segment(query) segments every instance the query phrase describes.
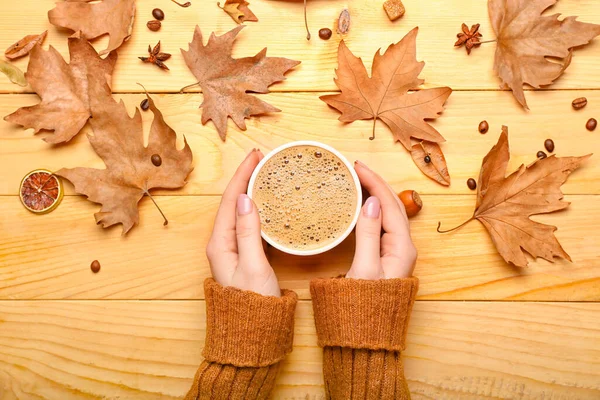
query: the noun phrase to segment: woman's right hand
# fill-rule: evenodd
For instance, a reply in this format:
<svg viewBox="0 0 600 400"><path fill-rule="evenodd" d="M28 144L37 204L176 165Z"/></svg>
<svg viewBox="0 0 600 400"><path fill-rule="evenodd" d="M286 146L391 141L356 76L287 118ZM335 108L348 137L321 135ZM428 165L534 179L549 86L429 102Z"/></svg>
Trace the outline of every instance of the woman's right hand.
<svg viewBox="0 0 600 400"><path fill-rule="evenodd" d="M366 201L361 211L356 228L356 250L352 265L345 277L349 278L371 280L399 278L406 278L412 276L417 257L417 251L411 239L408 219L404 206L389 185L377 174L360 161L355 161L355 169L363 188L367 190L371 196Z"/></svg>

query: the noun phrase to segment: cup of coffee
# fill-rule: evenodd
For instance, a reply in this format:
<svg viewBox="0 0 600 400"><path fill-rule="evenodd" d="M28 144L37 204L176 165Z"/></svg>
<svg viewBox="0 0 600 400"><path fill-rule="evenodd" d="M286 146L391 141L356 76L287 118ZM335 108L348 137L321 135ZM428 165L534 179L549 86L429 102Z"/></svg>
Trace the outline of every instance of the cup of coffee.
<svg viewBox="0 0 600 400"><path fill-rule="evenodd" d="M295 255L313 255L325 252L340 244L352 231L358 219L362 204L362 194L359 180L352 166L344 156L330 146L315 141L297 141L280 146L265 156L253 173L249 182L248 193L257 206L261 221L262 237L274 247L284 252Z"/></svg>

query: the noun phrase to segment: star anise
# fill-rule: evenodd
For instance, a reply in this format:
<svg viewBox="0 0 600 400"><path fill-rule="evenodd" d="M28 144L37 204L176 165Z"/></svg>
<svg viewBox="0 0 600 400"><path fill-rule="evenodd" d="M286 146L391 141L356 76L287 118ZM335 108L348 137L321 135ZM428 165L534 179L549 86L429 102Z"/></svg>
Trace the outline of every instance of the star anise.
<svg viewBox="0 0 600 400"><path fill-rule="evenodd" d="M148 49L149 57L139 57L139 59L146 63L151 63L156 65L162 69L169 70L164 61L168 60L172 55L168 53L164 53L160 52L160 40L156 46L152 49L149 44Z"/></svg>
<svg viewBox="0 0 600 400"><path fill-rule="evenodd" d="M467 53L470 54L471 50L475 47L480 45L480 39L478 39L482 37L482 34L478 32L480 24L472 25L470 31L468 27L464 22L462 25L462 32L457 34L458 39L454 46L459 47L464 44L466 48Z"/></svg>

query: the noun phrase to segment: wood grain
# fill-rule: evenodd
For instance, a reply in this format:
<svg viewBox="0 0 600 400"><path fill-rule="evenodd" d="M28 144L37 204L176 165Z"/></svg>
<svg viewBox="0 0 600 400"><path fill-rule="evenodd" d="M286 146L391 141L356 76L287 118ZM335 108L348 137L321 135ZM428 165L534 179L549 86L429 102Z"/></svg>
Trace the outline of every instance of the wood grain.
<svg viewBox="0 0 600 400"><path fill-rule="evenodd" d="M205 305L203 301L1 301L0 309L0 398L7 399L175 399L184 395L200 362L205 332ZM571 399L575 400L597 399L600 395L600 330L597 320L600 304L441 302L416 302L409 329L407 349L404 353L406 375L414 399ZM321 350L317 347L311 303L303 300L297 308L294 348L277 380L273 399L324 399L321 360Z"/></svg>
<svg viewBox="0 0 600 400"><path fill-rule="evenodd" d="M577 156L599 151L600 136L584 129L587 119L600 113L600 91L551 91L534 93L528 98L533 111L527 112L503 103L505 94L498 92L456 92L451 95L444 113L433 124L448 140L443 145L453 183L448 189L425 177L414 164L409 154L399 142L394 144L391 131L378 121L376 141L368 141L372 127L372 121L359 121L346 125L338 121L339 113L318 99L318 93L280 93L263 96L285 112L248 119L248 131L239 131L230 121L227 142L222 144L211 121L204 127L200 123L202 95L153 95L167 120L180 135L185 135L194 153L195 169L189 177L189 183L181 190L162 194L205 194L220 195L246 153L256 146L266 152L282 144L296 140L317 140L337 148L351 161L360 159L379 173L398 191L410 188L425 194L446 194L471 193L466 184L468 178L478 176L483 157L498 140L502 125L508 125L511 154L510 173L521 164L530 164L548 137L555 141L557 156ZM86 137L92 131L88 127L71 142L61 146L52 146L18 126L0 120L0 194L17 194L21 178L32 169L43 167L51 170L79 166L104 168L102 161L93 151ZM563 192L571 194L600 194L600 185L594 183L600 181L600 164L593 157L563 185ZM36 95L0 95L0 115L7 115L20 106L36 104ZM124 100L131 115L144 97L130 94L115 96ZM589 105L581 111L573 110L570 102L579 95L588 97ZM483 118L490 123L490 131L485 135L478 134L477 127ZM151 113L142 113L147 132L152 118ZM67 193L73 194L72 186L67 185Z"/></svg>
<svg viewBox="0 0 600 400"><path fill-rule="evenodd" d="M161 196L156 199L171 222L163 228L161 216L148 199L141 201L141 224L123 238L120 227L104 229L95 225L92 214L100 208L82 197L68 196L54 212L42 216L31 214L23 208L16 196L0 197L0 209L4 211L0 223L0 299L203 299L202 282L210 273L204 250L212 229L212 224L220 197L204 196ZM445 228L455 226L472 216L475 196L430 196L423 196L424 208L411 222L412 235L420 254L415 273L421 280L419 299L590 301L600 301L600 264L598 254L600 235L595 223L600 217L600 204L597 196L569 195L566 200L573 202L565 212L535 217L540 221L558 226L557 237L573 259L573 263L558 259L554 264L541 260L534 262L526 269L511 267L500 258L483 226L475 221L455 233L440 235L435 230L439 220ZM308 283L311 278L335 276L347 272L354 253L353 237L332 251L315 257L293 257L270 248L268 254L282 287L297 290L301 298L309 298ZM100 273L92 274L89 264L97 258L102 267Z"/></svg>
<svg viewBox="0 0 600 400"><path fill-rule="evenodd" d="M418 59L427 62L422 75L427 86L449 86L456 90L473 89L498 90L499 80L492 71L495 43L485 44L468 56L464 50L453 47L462 22L469 24L480 23L484 41L494 39L485 1L446 0L433 4L419 0L404 0L407 11L403 18L393 23L387 19L380 2L369 0L310 0L308 18L314 38L306 42L301 1L271 0L254 0L250 6L261 22L248 24L234 45L234 57L252 56L267 46L269 56L285 57L302 61L295 71L288 74L286 82L272 86L273 91L328 91L337 90L333 82L334 70L337 65L337 46L342 37L335 33L329 41L319 40L316 32L323 27L334 28L333 23L342 9L349 8L352 21L350 31L344 38L352 51L363 59L369 71L373 56L377 50L399 40L416 25L420 30L417 42ZM141 92L135 82L141 82L152 92L177 92L182 87L196 81L184 62L179 49L187 49L196 24L202 28L206 39L213 30L220 35L232 29L236 26L229 16L216 6L216 1L195 0L189 8L180 8L171 2L163 1L159 3L166 16L160 32L151 32L146 27L146 22L151 19L151 10L159 4L149 1L137 1L137 12L132 37L119 50L119 59L114 76L114 90L118 92ZM0 49L5 49L25 35L50 30L44 46L53 45L66 57L68 32L52 26L47 20L47 12L54 7L55 0L4 2L0 21L3 31L0 41ZM552 89L600 88L596 73L600 67L600 42L596 40L584 48L576 50L573 63L564 75L553 85ZM595 0L563 0L547 12L579 16L581 21L598 23L600 19L600 3ZM153 45L160 40L164 51L174 54L167 64L172 71L167 72L140 62L137 57L146 55L148 43ZM12 84L4 77L0 82L0 91L12 93L32 90ZM504 101L514 107L519 107L509 93L503 93ZM98 50L106 49L107 37L94 42ZM26 70L27 58L15 62L21 69Z"/></svg>

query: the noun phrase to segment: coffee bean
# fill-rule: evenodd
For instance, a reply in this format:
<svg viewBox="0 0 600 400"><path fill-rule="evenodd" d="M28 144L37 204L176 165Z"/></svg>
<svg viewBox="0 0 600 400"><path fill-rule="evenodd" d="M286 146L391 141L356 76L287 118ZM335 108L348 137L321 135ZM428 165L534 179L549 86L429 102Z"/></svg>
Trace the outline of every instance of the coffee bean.
<svg viewBox="0 0 600 400"><path fill-rule="evenodd" d="M480 122L478 129L481 134L483 134L487 133L489 129L489 125L487 121L486 122L485 120Z"/></svg>
<svg viewBox="0 0 600 400"><path fill-rule="evenodd" d="M156 8L152 10L152 14L155 19L161 21L163 20L165 16L163 11L161 9L157 8Z"/></svg>
<svg viewBox="0 0 600 400"><path fill-rule="evenodd" d="M148 110L150 105L149 106L149 101L147 98L141 101L140 106L143 111L147 111Z"/></svg>
<svg viewBox="0 0 600 400"><path fill-rule="evenodd" d="M597 125L597 120L593 118L592 118L588 120L586 124L586 129L589 131L593 131L596 129Z"/></svg>
<svg viewBox="0 0 600 400"><path fill-rule="evenodd" d="M425 163L430 163L431 161L431 157L428 155L427 154L424 158Z"/></svg>
<svg viewBox="0 0 600 400"><path fill-rule="evenodd" d="M581 97L576 99L572 101L572 107L577 110L584 108L587 104L587 100L585 97Z"/></svg>
<svg viewBox="0 0 600 400"><path fill-rule="evenodd" d="M332 34L332 33L331 29L327 28L323 28L319 30L319 37L323 40L328 40L331 38Z"/></svg>
<svg viewBox="0 0 600 400"><path fill-rule="evenodd" d="M101 266L98 260L94 260L91 264L90 267L93 273L98 273L100 270Z"/></svg>
<svg viewBox="0 0 600 400"><path fill-rule="evenodd" d="M162 164L162 160L159 154L153 154L151 157L151 161L154 166L158 167Z"/></svg>
<svg viewBox="0 0 600 400"><path fill-rule="evenodd" d="M536 156L538 157L536 158L543 159L547 158L547 154L546 153L542 151L538 151Z"/></svg>
<svg viewBox="0 0 600 400"><path fill-rule="evenodd" d="M549 152L551 153L554 152L555 145L552 139L546 139L544 143L545 149Z"/></svg>
<svg viewBox="0 0 600 400"><path fill-rule="evenodd" d="M157 20L152 20L147 22L147 27L152 31L158 31L161 27L161 22Z"/></svg>
<svg viewBox="0 0 600 400"><path fill-rule="evenodd" d="M475 180L473 178L469 178L467 181L467 185L470 190L475 190L477 188L477 184Z"/></svg>

